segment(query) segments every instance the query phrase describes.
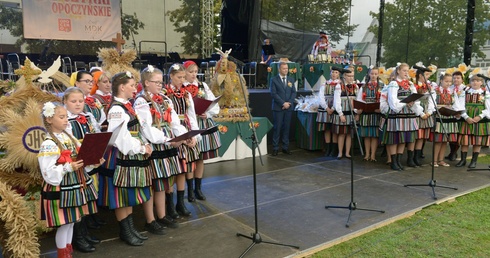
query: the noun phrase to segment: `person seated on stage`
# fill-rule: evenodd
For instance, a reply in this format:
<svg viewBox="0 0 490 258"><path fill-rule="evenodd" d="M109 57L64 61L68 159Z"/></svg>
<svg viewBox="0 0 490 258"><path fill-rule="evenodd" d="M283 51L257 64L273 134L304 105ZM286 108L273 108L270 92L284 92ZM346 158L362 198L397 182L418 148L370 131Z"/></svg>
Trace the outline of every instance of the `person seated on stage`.
<svg viewBox="0 0 490 258"><path fill-rule="evenodd" d="M268 54L263 50L262 49L261 60L261 64L266 64L268 67L273 61L274 54ZM271 45L271 43L270 39L266 38L264 41L264 45Z"/></svg>
<svg viewBox="0 0 490 258"><path fill-rule="evenodd" d="M319 39L314 43L311 53L316 59L318 54L323 54L330 55L332 51L332 49L328 41L328 38L325 32L320 32L320 36Z"/></svg>

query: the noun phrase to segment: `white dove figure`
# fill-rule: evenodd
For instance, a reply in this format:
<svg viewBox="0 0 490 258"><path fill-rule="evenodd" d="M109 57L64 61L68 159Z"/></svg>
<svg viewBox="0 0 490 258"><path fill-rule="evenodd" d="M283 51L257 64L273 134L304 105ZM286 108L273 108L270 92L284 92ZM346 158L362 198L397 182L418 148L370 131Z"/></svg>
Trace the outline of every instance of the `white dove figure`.
<svg viewBox="0 0 490 258"><path fill-rule="evenodd" d="M48 78L54 75L59 69L61 66L61 60L59 55L58 57L53 63L47 70L42 71L39 77L38 81L44 84L46 84L52 82L52 79Z"/></svg>

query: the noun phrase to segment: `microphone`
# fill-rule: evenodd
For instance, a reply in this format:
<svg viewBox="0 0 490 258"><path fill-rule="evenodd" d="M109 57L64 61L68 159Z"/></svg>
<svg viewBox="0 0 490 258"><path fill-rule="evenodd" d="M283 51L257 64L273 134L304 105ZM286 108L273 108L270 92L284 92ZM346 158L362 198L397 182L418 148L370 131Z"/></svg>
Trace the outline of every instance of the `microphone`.
<svg viewBox="0 0 490 258"><path fill-rule="evenodd" d="M490 77L488 77L482 74L477 74L477 76L482 78L487 81L490 81Z"/></svg>
<svg viewBox="0 0 490 258"><path fill-rule="evenodd" d="M431 70L425 67L417 66L418 65L413 65L412 68L418 70L420 70L424 72L432 72Z"/></svg>
<svg viewBox="0 0 490 258"><path fill-rule="evenodd" d="M232 56L228 56L228 60L235 62L237 65L242 67L245 66L245 63L239 60Z"/></svg>

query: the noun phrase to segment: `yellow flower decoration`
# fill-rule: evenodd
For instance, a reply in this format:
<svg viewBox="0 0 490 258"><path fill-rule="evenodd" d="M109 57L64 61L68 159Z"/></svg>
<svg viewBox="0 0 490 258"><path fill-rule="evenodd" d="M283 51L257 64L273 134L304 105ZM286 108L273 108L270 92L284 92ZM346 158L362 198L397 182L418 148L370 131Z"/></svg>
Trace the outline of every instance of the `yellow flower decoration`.
<svg viewBox="0 0 490 258"><path fill-rule="evenodd" d="M429 68L432 72L433 73L437 71L437 66L436 66L432 64L428 66L428 70Z"/></svg>
<svg viewBox="0 0 490 258"><path fill-rule="evenodd" d="M476 68L470 72L472 73L470 74L474 75L480 73L481 73L481 68L477 67L479 68Z"/></svg>
<svg viewBox="0 0 490 258"><path fill-rule="evenodd" d="M415 79L416 75L416 69L410 69L409 72L409 77Z"/></svg>
<svg viewBox="0 0 490 258"><path fill-rule="evenodd" d="M380 67L378 70L380 75L386 74L384 73L386 72L384 67Z"/></svg>
<svg viewBox="0 0 490 258"><path fill-rule="evenodd" d="M447 74L451 74L451 75L455 72L455 68L450 68L446 69L445 73Z"/></svg>
<svg viewBox="0 0 490 258"><path fill-rule="evenodd" d="M459 63L457 70L464 74L470 69L470 67L463 63L461 63L460 65Z"/></svg>

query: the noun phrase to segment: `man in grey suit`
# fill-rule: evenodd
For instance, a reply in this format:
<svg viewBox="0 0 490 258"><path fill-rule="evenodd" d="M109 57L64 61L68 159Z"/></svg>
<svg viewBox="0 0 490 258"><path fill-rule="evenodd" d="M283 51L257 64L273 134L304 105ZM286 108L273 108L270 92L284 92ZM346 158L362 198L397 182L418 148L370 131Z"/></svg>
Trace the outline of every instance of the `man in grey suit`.
<svg viewBox="0 0 490 258"><path fill-rule="evenodd" d="M282 135L282 152L286 154L292 154L289 149L289 135L291 119L294 108L294 100L296 96L296 91L293 78L287 76L288 72L288 64L282 61L279 65L279 74L271 79L271 84L270 88L272 99L273 121L274 130L273 133L273 149L272 156L277 156L279 149L279 141Z"/></svg>

